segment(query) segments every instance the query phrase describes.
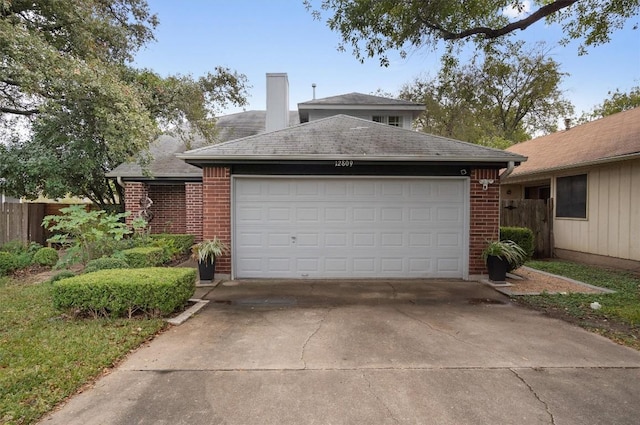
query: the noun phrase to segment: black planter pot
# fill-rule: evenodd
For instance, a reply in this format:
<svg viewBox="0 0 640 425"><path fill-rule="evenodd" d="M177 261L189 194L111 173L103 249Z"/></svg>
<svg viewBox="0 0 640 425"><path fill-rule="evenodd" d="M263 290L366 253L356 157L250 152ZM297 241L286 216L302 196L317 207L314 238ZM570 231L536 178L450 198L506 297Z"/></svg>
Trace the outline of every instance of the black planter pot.
<svg viewBox="0 0 640 425"><path fill-rule="evenodd" d="M204 262L198 262L198 268L200 281L213 281L215 272L215 261L208 260Z"/></svg>
<svg viewBox="0 0 640 425"><path fill-rule="evenodd" d="M504 282L506 278L506 274L509 268L509 262L506 260L499 257L493 256L487 256L487 266L489 274L489 280L496 282Z"/></svg>

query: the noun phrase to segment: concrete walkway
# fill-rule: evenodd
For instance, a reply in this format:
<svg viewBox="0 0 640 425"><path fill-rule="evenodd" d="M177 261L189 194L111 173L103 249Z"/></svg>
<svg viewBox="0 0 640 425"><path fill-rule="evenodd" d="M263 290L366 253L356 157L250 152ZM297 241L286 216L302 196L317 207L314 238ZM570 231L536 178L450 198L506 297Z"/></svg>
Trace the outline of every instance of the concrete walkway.
<svg viewBox="0 0 640 425"><path fill-rule="evenodd" d="M413 281L257 281L233 282L213 288L200 288L198 296L212 300L198 315L166 332L128 358L119 368L88 390L72 399L62 409L41 421L45 424L492 424L637 424L640 417L640 353L568 324L510 304L508 298L476 282L417 280Z"/></svg>

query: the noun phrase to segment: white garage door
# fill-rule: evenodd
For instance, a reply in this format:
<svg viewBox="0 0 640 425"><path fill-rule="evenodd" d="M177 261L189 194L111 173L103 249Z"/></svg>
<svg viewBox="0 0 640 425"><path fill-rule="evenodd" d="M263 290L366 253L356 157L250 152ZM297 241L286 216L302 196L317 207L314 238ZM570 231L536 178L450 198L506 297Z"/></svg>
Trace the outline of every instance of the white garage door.
<svg viewBox="0 0 640 425"><path fill-rule="evenodd" d="M318 177L306 178L234 177L233 196L233 248L234 275L238 278L304 278L449 277L464 278L468 266L466 261L468 225L467 215L468 191L466 180L458 178L395 178Z"/></svg>

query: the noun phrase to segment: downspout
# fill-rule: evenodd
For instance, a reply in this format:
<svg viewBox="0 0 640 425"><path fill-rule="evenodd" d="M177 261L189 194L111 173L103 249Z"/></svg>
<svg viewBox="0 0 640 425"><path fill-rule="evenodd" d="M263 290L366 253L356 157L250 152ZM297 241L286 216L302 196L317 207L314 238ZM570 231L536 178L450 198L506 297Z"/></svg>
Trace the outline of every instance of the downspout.
<svg viewBox="0 0 640 425"><path fill-rule="evenodd" d="M116 179L118 185L124 189L125 187L125 185L123 181L121 176L117 176Z"/></svg>
<svg viewBox="0 0 640 425"><path fill-rule="evenodd" d="M507 167L507 168L500 176L500 180L501 180L509 176L513 171L515 167L515 162L513 161L509 161Z"/></svg>

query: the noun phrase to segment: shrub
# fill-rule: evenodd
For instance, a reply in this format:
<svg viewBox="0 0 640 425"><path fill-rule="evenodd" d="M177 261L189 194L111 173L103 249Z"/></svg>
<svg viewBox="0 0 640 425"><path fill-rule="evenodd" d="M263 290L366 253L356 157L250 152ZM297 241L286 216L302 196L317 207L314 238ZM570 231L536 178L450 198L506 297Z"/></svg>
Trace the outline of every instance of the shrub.
<svg viewBox="0 0 640 425"><path fill-rule="evenodd" d="M73 272L69 270L64 270L51 277L49 281L50 283L54 283L60 280L76 276L77 275Z"/></svg>
<svg viewBox="0 0 640 425"><path fill-rule="evenodd" d="M58 253L55 249L47 247L38 249L33 257L33 262L43 266L51 267L55 265L58 261L59 257L58 258Z"/></svg>
<svg viewBox="0 0 640 425"><path fill-rule="evenodd" d="M102 210L89 210L83 205L72 205L59 210L63 215L49 215L43 218L43 226L55 234L48 241L61 243L68 247L63 263L70 264L80 262L85 263L89 260L105 255L105 250L111 249L113 243L122 239L131 232L127 227L123 220L131 213L109 214Z"/></svg>
<svg viewBox="0 0 640 425"><path fill-rule="evenodd" d="M122 251L121 253L124 257L131 268L153 267L162 264L163 256L163 249L158 247L139 247Z"/></svg>
<svg viewBox="0 0 640 425"><path fill-rule="evenodd" d="M179 254L179 250L175 246L173 239L157 239L151 241L151 245L155 247L161 248L163 252L162 260L162 264L166 264L175 258Z"/></svg>
<svg viewBox="0 0 640 425"><path fill-rule="evenodd" d="M19 255L25 253L27 249L26 245L21 241L17 240L13 240L6 243L0 247L0 251L5 252L11 253L15 255Z"/></svg>
<svg viewBox="0 0 640 425"><path fill-rule="evenodd" d="M43 247L39 244L34 242L29 243L28 245L18 240L14 240L6 243L0 248L0 252L5 252L13 254L15 256L14 260L15 260L14 270L26 268L30 266L34 262L33 257L36 252Z"/></svg>
<svg viewBox="0 0 640 425"><path fill-rule="evenodd" d="M8 274L15 270L17 267L17 259L16 255L10 252L0 251L0 276Z"/></svg>
<svg viewBox="0 0 640 425"><path fill-rule="evenodd" d="M105 257L96 259L89 261L84 269L84 273L90 273L95 272L100 270L113 269L125 269L129 268L129 264L124 259L109 257Z"/></svg>
<svg viewBox="0 0 640 425"><path fill-rule="evenodd" d="M118 317L126 315L130 318L137 311L152 316L166 315L185 305L195 290L196 270L191 268L142 268L133 270L129 269L103 270L88 274L84 274L57 282L53 287L52 293L54 306L61 310L78 310L83 313L87 313L95 317Z"/></svg>
<svg viewBox="0 0 640 425"><path fill-rule="evenodd" d="M152 240L156 241L161 240L171 240L175 249L178 250L178 253L183 254L189 253L191 247L194 243L194 236L187 234L168 234L159 234L151 235Z"/></svg>
<svg viewBox="0 0 640 425"><path fill-rule="evenodd" d="M534 236L531 229L523 227L500 227L500 240L509 240L513 241L521 247L525 251L526 255L525 261L532 259L535 247L534 242Z"/></svg>
<svg viewBox="0 0 640 425"><path fill-rule="evenodd" d="M15 254L15 262L16 260L15 268L18 269L23 269L28 267L32 265L33 263L33 255L28 252L24 252L20 254Z"/></svg>

